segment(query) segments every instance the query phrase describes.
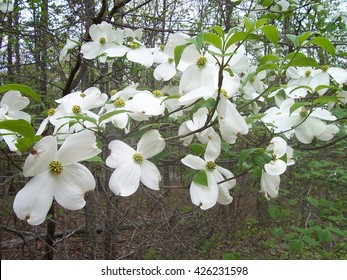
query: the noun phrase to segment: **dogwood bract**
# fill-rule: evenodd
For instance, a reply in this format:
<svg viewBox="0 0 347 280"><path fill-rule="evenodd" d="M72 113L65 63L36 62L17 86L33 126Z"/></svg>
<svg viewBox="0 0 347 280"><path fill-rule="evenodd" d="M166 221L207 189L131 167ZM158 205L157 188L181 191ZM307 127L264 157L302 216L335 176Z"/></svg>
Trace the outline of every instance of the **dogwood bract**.
<svg viewBox="0 0 347 280"><path fill-rule="evenodd" d="M29 177L34 177L17 194L14 201L13 207L17 217L23 220L26 219L29 224L34 225L38 225L45 221L46 216L52 204L54 198L63 207L70 210L77 210L83 208L85 204L84 195L87 191L92 191L95 187L95 180L91 172L84 166L78 162L94 157L102 151L96 147L96 138L93 133L83 132L68 136L58 151L57 149L57 139L52 136L43 137L39 142L35 144L31 152L24 163L23 172L24 176Z"/></svg>
<svg viewBox="0 0 347 280"><path fill-rule="evenodd" d="M159 190L159 184L161 177L158 168L151 162L148 159L160 153L165 147L165 142L164 140L157 130L150 130L144 134L138 143L136 150L120 140L114 140L110 142L108 146L112 153L106 158L106 163L109 167L117 169L112 174L109 183L110 188L116 195L125 196L129 196L137 190L141 181L147 187L154 190Z"/></svg>
<svg viewBox="0 0 347 280"><path fill-rule="evenodd" d="M21 95L20 91L11 90L6 92L2 98L0 102L0 122L4 120L17 120L22 119L30 123L31 121L31 116L27 113L20 111L29 105L29 99L26 97ZM1 135L0 139L4 139L4 140L11 151L19 152L16 146L17 139L17 135L14 133L5 129L0 129L0 135Z"/></svg>
<svg viewBox="0 0 347 280"><path fill-rule="evenodd" d="M220 154L221 142L219 135L214 132L209 135L210 140L208 143L203 159L197 156L189 155L186 156L180 161L185 165L195 170L204 170L207 176L207 186L199 184L193 180L190 187L190 194L192 202L204 210L208 209L214 206L217 202L224 205L231 203L233 199L228 191L236 185L236 180L231 178L234 177L233 173L228 170L217 165L215 161ZM222 183L218 183L225 180L225 178L229 180Z"/></svg>

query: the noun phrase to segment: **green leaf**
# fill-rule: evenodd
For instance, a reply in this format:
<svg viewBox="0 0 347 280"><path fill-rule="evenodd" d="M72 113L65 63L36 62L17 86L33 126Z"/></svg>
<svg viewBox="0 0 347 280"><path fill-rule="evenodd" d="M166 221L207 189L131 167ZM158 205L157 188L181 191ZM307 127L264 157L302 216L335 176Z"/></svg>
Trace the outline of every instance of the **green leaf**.
<svg viewBox="0 0 347 280"><path fill-rule="evenodd" d="M187 46L191 45L191 43L187 43L187 44L176 46L174 50L174 55L175 65L177 66L179 64L182 54L184 50Z"/></svg>
<svg viewBox="0 0 347 280"><path fill-rule="evenodd" d="M295 45L293 46L297 46L297 35L292 34L288 34L286 35L289 40Z"/></svg>
<svg viewBox="0 0 347 280"><path fill-rule="evenodd" d="M192 181L197 184L202 186L206 186L206 187L208 186L208 182L207 175L205 170L200 170L198 173L193 176Z"/></svg>
<svg viewBox="0 0 347 280"><path fill-rule="evenodd" d="M34 129L29 123L22 119L18 119L20 120L6 120L0 121L0 129L4 129L19 134L25 138L27 138L33 141L34 139L35 134Z"/></svg>
<svg viewBox="0 0 347 280"><path fill-rule="evenodd" d="M253 165L258 166L262 168L265 164L269 163L271 160L272 159L270 155L264 152L265 153L260 153L256 154L252 157L252 161Z"/></svg>
<svg viewBox="0 0 347 280"><path fill-rule="evenodd" d="M203 44L203 40L204 34L202 33L200 33L196 35L196 37L191 38L187 39L187 41L195 45L196 49L200 52Z"/></svg>
<svg viewBox="0 0 347 280"><path fill-rule="evenodd" d="M205 33L203 37L203 41L208 44L213 46L222 51L222 42L221 38L217 35L213 33Z"/></svg>
<svg viewBox="0 0 347 280"><path fill-rule="evenodd" d="M318 207L319 205L319 201L316 199L312 197L307 197L308 202L315 207Z"/></svg>
<svg viewBox="0 0 347 280"><path fill-rule="evenodd" d="M265 64L270 61L271 62L276 61L280 60L279 59L278 55L271 54L267 54L269 55L266 55L262 57L261 58L259 61L259 65L261 65Z"/></svg>
<svg viewBox="0 0 347 280"><path fill-rule="evenodd" d="M335 96L327 96L323 95L325 96L321 96L314 100L313 100L312 104L315 105L319 104L320 105L325 105L329 103L330 102L338 103L341 102L339 98ZM316 90L317 90L321 89L317 87Z"/></svg>
<svg viewBox="0 0 347 280"><path fill-rule="evenodd" d="M118 114L123 113L130 112L132 111L126 110L114 110L116 111L112 111L104 114L100 116L100 119L99 117L98 122L99 124L105 120L106 120L111 117Z"/></svg>
<svg viewBox="0 0 347 280"><path fill-rule="evenodd" d="M86 160L89 162L103 162L102 158L101 157L97 155L98 156L95 156Z"/></svg>
<svg viewBox="0 0 347 280"><path fill-rule="evenodd" d="M223 260L240 260L241 258L239 254L235 253L227 253L223 255Z"/></svg>
<svg viewBox="0 0 347 280"><path fill-rule="evenodd" d="M262 27L262 30L267 38L276 46L277 46L279 38L278 33L278 31L276 27L272 25L267 25Z"/></svg>
<svg viewBox="0 0 347 280"><path fill-rule="evenodd" d="M264 25L268 22L268 18L261 18L257 20L255 24L255 26L257 29Z"/></svg>
<svg viewBox="0 0 347 280"><path fill-rule="evenodd" d="M297 36L297 41L299 46L302 46L306 39L307 40L311 35L311 33L310 32L306 32L306 33L301 34Z"/></svg>
<svg viewBox="0 0 347 280"><path fill-rule="evenodd" d="M269 62L271 63L268 63L261 65L257 68L256 73L257 74L262 71L267 70L277 70L278 68L277 64L275 63Z"/></svg>
<svg viewBox="0 0 347 280"><path fill-rule="evenodd" d="M36 93L29 87L25 85L19 84L8 84L0 86L0 93L6 92L10 90L15 90L19 91L24 94L30 97L41 104L43 104L43 103L40 96Z"/></svg>
<svg viewBox="0 0 347 280"><path fill-rule="evenodd" d="M309 66L317 68L320 68L320 66L315 59L311 58L303 57L295 57L294 59L290 61L289 66L297 66L301 67L304 66Z"/></svg>
<svg viewBox="0 0 347 280"><path fill-rule="evenodd" d="M262 148L248 148L250 149L246 149L241 152L239 158L239 164L241 168L243 164L247 157L251 155L251 154L258 153L264 153L265 150Z"/></svg>
<svg viewBox="0 0 347 280"><path fill-rule="evenodd" d="M300 108L306 106L310 105L310 103L308 102L296 102L298 103L294 103L290 108L290 115L295 111Z"/></svg>
<svg viewBox="0 0 347 280"><path fill-rule="evenodd" d="M277 238L281 237L284 233L284 229L283 231L282 227L276 227L272 229L272 235Z"/></svg>
<svg viewBox="0 0 347 280"><path fill-rule="evenodd" d="M268 209L268 212L271 218L275 220L276 220L280 217L281 213L281 210L276 206L272 206L274 205L270 206Z"/></svg>
<svg viewBox="0 0 347 280"><path fill-rule="evenodd" d="M194 155L199 156L203 154L204 154L205 150L205 149L204 145L196 143L193 143L188 146L192 149L192 150L194 154Z"/></svg>
<svg viewBox="0 0 347 280"><path fill-rule="evenodd" d="M16 145L15 145L20 152L22 153L27 150L31 148L33 144L33 140L29 138L18 138L17 141Z"/></svg>
<svg viewBox="0 0 347 280"><path fill-rule="evenodd" d="M320 242L330 242L331 240L331 233L327 230L317 230L317 236Z"/></svg>
<svg viewBox="0 0 347 280"><path fill-rule="evenodd" d="M298 52L291 52L285 56L284 59L285 60L291 60L295 58L297 59L299 58L306 57L305 54Z"/></svg>
<svg viewBox="0 0 347 280"><path fill-rule="evenodd" d="M303 241L301 240L295 239L290 241L290 250L292 253L299 252L302 250L303 246Z"/></svg>
<svg viewBox="0 0 347 280"><path fill-rule="evenodd" d="M263 7L268 7L272 5L274 1L275 0L263 0L261 4Z"/></svg>
<svg viewBox="0 0 347 280"><path fill-rule="evenodd" d="M253 34L248 33L250 32L237 32L231 36L228 40L225 48L228 49L231 45L241 41L250 40L264 41L260 36Z"/></svg>
<svg viewBox="0 0 347 280"><path fill-rule="evenodd" d="M306 235L305 234L302 238L303 241L307 244L311 246L317 246L318 244L318 242L314 239Z"/></svg>
<svg viewBox="0 0 347 280"><path fill-rule="evenodd" d="M248 32L252 32L255 28L255 24L254 20L245 16L243 17L244 19L246 29Z"/></svg>
<svg viewBox="0 0 347 280"><path fill-rule="evenodd" d="M223 29L219 26L214 26L214 29L221 38L223 38L224 37L224 33Z"/></svg>
<svg viewBox="0 0 347 280"><path fill-rule="evenodd" d="M297 205L298 202L297 199L290 199L289 201L288 199L288 203L290 206L294 206Z"/></svg>
<svg viewBox="0 0 347 280"><path fill-rule="evenodd" d="M332 55L335 56L335 48L333 44L327 39L323 37L316 37L309 41L308 44L314 44L320 47Z"/></svg>

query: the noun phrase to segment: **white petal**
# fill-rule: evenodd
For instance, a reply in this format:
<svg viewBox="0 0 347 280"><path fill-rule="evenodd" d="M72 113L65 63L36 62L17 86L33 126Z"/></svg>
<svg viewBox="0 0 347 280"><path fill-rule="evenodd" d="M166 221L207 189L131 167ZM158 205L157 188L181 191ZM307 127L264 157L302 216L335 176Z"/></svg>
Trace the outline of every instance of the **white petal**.
<svg viewBox="0 0 347 280"><path fill-rule="evenodd" d="M333 78L337 83L342 84L347 82L347 71L344 69L336 67L330 67L327 71Z"/></svg>
<svg viewBox="0 0 347 280"><path fill-rule="evenodd" d="M49 121L49 117L48 117L44 119L41 123L38 129L37 130L36 135L41 135L44 131L45 130L47 125Z"/></svg>
<svg viewBox="0 0 347 280"><path fill-rule="evenodd" d="M132 100L135 111L141 112L146 115L153 116L157 116L163 114L165 110L165 103L161 101L163 100L152 95L152 93L148 92L142 92L134 96Z"/></svg>
<svg viewBox="0 0 347 280"><path fill-rule="evenodd" d="M329 141L339 132L339 128L336 125L332 124L328 124L325 129L323 133L318 136L317 138L322 141Z"/></svg>
<svg viewBox="0 0 347 280"><path fill-rule="evenodd" d="M178 101L180 105L188 105L193 103L199 99L202 98L212 97L215 91L213 87L211 87L203 86L188 93L179 98Z"/></svg>
<svg viewBox="0 0 347 280"><path fill-rule="evenodd" d="M322 71L313 77L309 85L312 89L313 90L317 89L315 88L321 85L325 85L329 86L330 84L330 78L328 72L324 71ZM323 95L328 89L326 88L318 91L319 96L320 95Z"/></svg>
<svg viewBox="0 0 347 280"><path fill-rule="evenodd" d="M268 196L266 195L268 195L273 198L277 197L279 188L280 180L280 176L276 175L277 176L271 176L264 171L262 172L261 181L261 190L267 198Z"/></svg>
<svg viewBox="0 0 347 280"><path fill-rule="evenodd" d="M138 143L137 147L137 151L142 154L145 159L151 158L152 157L158 154L164 150L165 146L165 142L164 140L158 131L158 130L153 129L145 133L142 137Z"/></svg>
<svg viewBox="0 0 347 280"><path fill-rule="evenodd" d="M152 54L144 49L137 49L133 50L129 50L127 53L127 59L133 62L139 63L148 68L149 67L153 64L153 58Z"/></svg>
<svg viewBox="0 0 347 280"><path fill-rule="evenodd" d="M92 191L95 187L95 180L89 169L79 163L75 163L68 166L63 166L63 171L60 175L55 175L56 179L56 186L54 196L58 203L65 208L71 210L77 210L83 208L85 204L84 195L87 191Z"/></svg>
<svg viewBox="0 0 347 280"><path fill-rule="evenodd" d="M187 166L193 169L198 170L202 170L205 168L206 164L206 162L202 159L200 157L191 155L188 155L181 159L181 161L182 163Z"/></svg>
<svg viewBox="0 0 347 280"><path fill-rule="evenodd" d="M196 64L192 64L194 65L191 65L184 71L180 80L179 88L179 92L182 96L194 90L204 86L212 88L214 88L214 84L215 68L210 65L205 65L204 67L200 68L197 67Z"/></svg>
<svg viewBox="0 0 347 280"><path fill-rule="evenodd" d="M213 162L217 159L220 154L221 144L221 140L218 134L214 132L208 136L209 139L204 156L205 161L213 161Z"/></svg>
<svg viewBox="0 0 347 280"><path fill-rule="evenodd" d="M303 123L295 129L295 135L296 137L301 143L308 144L312 142L314 138L316 138L324 132L326 128L326 124L322 121L318 119L312 117L308 117L305 121L304 123Z"/></svg>
<svg viewBox="0 0 347 280"><path fill-rule="evenodd" d="M191 199L194 205L200 206L200 208L204 210L208 209L212 207L216 204L218 197L218 187L216 182L211 172L207 172L208 180L208 186L204 186L197 184L193 182L191 183L190 192Z"/></svg>
<svg viewBox="0 0 347 280"><path fill-rule="evenodd" d="M106 50L105 49L105 54L109 57L121 57L125 55L129 49L128 47L121 45L116 45L112 47L111 47Z"/></svg>
<svg viewBox="0 0 347 280"><path fill-rule="evenodd" d="M274 137L270 142L270 144L267 149L268 150L273 150L273 153L278 157L276 158L280 158L286 153L287 147L287 143L283 138L279 137Z"/></svg>
<svg viewBox="0 0 347 280"><path fill-rule="evenodd" d="M167 81L174 77L176 73L176 69L174 64L173 63L165 62L156 67L153 73L155 79L159 81L161 80L166 81Z"/></svg>
<svg viewBox="0 0 347 280"><path fill-rule="evenodd" d="M102 151L96 146L96 138L94 134L90 132L79 132L81 133L70 134L66 139L63 144L60 148L57 153L57 159L62 162L63 165L67 165L81 161L86 160L95 156Z"/></svg>
<svg viewBox="0 0 347 280"><path fill-rule="evenodd" d="M229 190L235 186L236 185L236 181L237 180L233 179L226 182L218 184L219 192L217 201L219 204L226 205L231 203L233 199L230 195ZM222 181L224 180L223 175L226 179L229 178L233 178L234 176L230 171L221 167L217 166L216 170L213 173L217 183Z"/></svg>
<svg viewBox="0 0 347 280"><path fill-rule="evenodd" d="M10 150L11 151L18 153L20 153L17 147L16 146L17 141L18 137L12 132L7 130L1 129L0 130L0 134L3 139L6 143L8 147Z"/></svg>
<svg viewBox="0 0 347 280"><path fill-rule="evenodd" d="M229 140L228 135L243 135L247 134L249 130L246 122L244 118L240 114L235 107L229 100L225 99L221 99L217 107L218 114L220 127L222 136L225 141ZM230 139L233 140L234 136Z"/></svg>
<svg viewBox="0 0 347 280"><path fill-rule="evenodd" d="M11 119L17 120L18 119L23 119L29 123L31 122L31 116L27 113L20 111L12 111L8 112L7 116Z"/></svg>
<svg viewBox="0 0 347 280"><path fill-rule="evenodd" d="M35 176L41 173L45 172L49 170L49 163L54 160L56 160L57 146L57 141L55 137L51 136L44 137L38 142L34 145L30 153L26 159L24 164L23 171L23 175L27 177Z"/></svg>
<svg viewBox="0 0 347 280"><path fill-rule="evenodd" d="M27 222L32 225L38 225L44 222L46 218L48 212L52 204L53 200L53 196L55 185L55 181L48 171L32 178L25 186L25 187L18 192L15 198L13 206L14 211L19 219L28 219Z"/></svg>
<svg viewBox="0 0 347 280"><path fill-rule="evenodd" d="M84 58L87 59L93 59L97 57L98 56L101 49L101 46L99 42L85 42L81 47L81 53L82 53Z"/></svg>
<svg viewBox="0 0 347 280"><path fill-rule="evenodd" d="M141 170L141 182L147 187L154 190L159 190L159 183L161 179L161 177L158 168L151 162L147 160L144 160L140 166Z"/></svg>
<svg viewBox="0 0 347 280"><path fill-rule="evenodd" d="M125 196L129 196L133 194L137 190L139 186L141 176L141 172L140 165L131 161L124 164L117 168L112 174L110 178L109 185L112 192L116 195Z"/></svg>
<svg viewBox="0 0 347 280"><path fill-rule="evenodd" d="M271 160L270 162L264 165L264 168L266 172L270 175L274 176L276 175L280 175L284 173L287 167L287 165L284 161L280 160Z"/></svg>
<svg viewBox="0 0 347 280"><path fill-rule="evenodd" d="M314 109L310 115L310 117L315 117L324 120L333 121L337 119L331 112L325 109L321 108L316 108L315 111Z"/></svg>
<svg viewBox="0 0 347 280"><path fill-rule="evenodd" d="M112 168L117 168L121 165L127 162L132 161L132 157L133 155L136 151L132 148L123 142L119 140L114 140L109 143L108 147L111 151L111 154L107 157L106 161L106 165Z"/></svg>
<svg viewBox="0 0 347 280"><path fill-rule="evenodd" d="M7 92L6 92L2 98L1 101L0 105L2 108L5 103L8 107L8 111L19 111L26 107L29 103L30 102L28 98L24 96L22 96L20 92L15 90L11 90Z"/></svg>

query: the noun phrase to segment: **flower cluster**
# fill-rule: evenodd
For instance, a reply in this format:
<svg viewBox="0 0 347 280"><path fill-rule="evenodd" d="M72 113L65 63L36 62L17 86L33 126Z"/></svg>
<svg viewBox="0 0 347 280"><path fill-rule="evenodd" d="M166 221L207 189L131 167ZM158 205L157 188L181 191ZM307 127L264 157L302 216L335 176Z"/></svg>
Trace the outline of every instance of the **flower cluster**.
<svg viewBox="0 0 347 280"><path fill-rule="evenodd" d="M155 80L162 87L151 90L142 88L140 84L130 83L117 91L103 93L96 87L74 91L56 100L57 106L48 110L47 117L41 123L31 141L36 142L24 163L23 174L27 177L33 177L17 195L14 202L14 210L18 217L34 225L43 223L54 198L61 206L73 210L80 209L85 205L84 194L95 188L95 181L91 172L78 162L90 159L102 151L96 145L96 140L105 141L110 151L104 163L112 169L108 187L117 196L131 196L142 184L152 190L159 190L161 177L159 168L150 159L159 155L169 146L168 141L178 139L185 153L179 161L194 174L189 186L192 203L203 209L209 209L218 203L224 205L231 203L233 199L230 192L236 185L236 177L229 168L222 167L219 161L223 145L229 147L244 138L261 124L271 145L267 147L253 147L250 151L257 151L254 167L262 171L259 180L260 191L266 198L278 196L280 177L293 162L294 152L285 139L292 141L295 136L300 143L308 144L315 140L329 141L339 132L339 126L333 122L337 119L328 109L340 102L346 104L346 93L342 86L347 83L347 70L335 67L291 67L281 68L284 64L266 63L260 67L253 65L242 44L238 44L233 32L225 33L220 29L201 38L195 41L185 34L177 33L170 35L165 46L147 49L141 41L142 30L116 29L108 22L91 25L89 32L91 41L79 43L75 38L69 39L60 54L60 62L69 61L71 53L79 51L85 60L97 60L102 63L119 59L137 63L147 68L152 67ZM17 91L8 91L2 98L0 112L1 120L24 120L30 124L30 115L21 111L29 104L29 100ZM12 152L16 149L17 133L0 127L0 134ZM160 118L177 127L177 135L165 138L159 122ZM277 1L270 9L283 11L289 8L287 1ZM336 89L337 97L325 99L330 88ZM286 73L286 85L274 83ZM242 170L247 153L239 159L240 170ZM47 130L50 126L53 135L40 138ZM197 144L203 151L195 152L190 148ZM139 141L126 143L132 134Z"/></svg>

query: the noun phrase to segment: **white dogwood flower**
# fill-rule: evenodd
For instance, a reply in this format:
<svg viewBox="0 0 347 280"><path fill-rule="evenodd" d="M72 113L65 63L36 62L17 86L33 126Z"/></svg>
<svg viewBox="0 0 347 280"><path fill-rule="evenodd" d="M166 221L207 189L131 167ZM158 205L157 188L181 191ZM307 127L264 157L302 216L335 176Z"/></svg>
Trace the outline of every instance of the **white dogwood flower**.
<svg viewBox="0 0 347 280"><path fill-rule="evenodd" d="M84 132L68 136L62 145L57 151L57 139L52 136L43 137L40 141L35 144L31 152L24 163L23 174L27 177L34 177L17 194L14 201L13 207L17 217L23 220L26 219L29 224L34 225L39 225L44 221L54 199L63 207L70 210L77 210L83 208L85 204L84 195L87 191L95 189L95 180L91 172L84 166L77 162L86 160L96 155L102 151L96 147L96 137L91 133Z"/></svg>
<svg viewBox="0 0 347 280"><path fill-rule="evenodd" d="M103 22L99 24L94 24L90 26L89 30L89 34L92 40L92 41L84 43L81 47L81 52L85 59L94 59L98 57L101 62L105 62L108 56L123 56L128 49L121 47L124 39L123 31L119 29L115 30L112 25L106 22ZM114 50L110 53L106 54L106 51L111 48ZM120 46L120 50L118 50L117 46Z"/></svg>
<svg viewBox="0 0 347 280"><path fill-rule="evenodd" d="M0 102L0 122L4 120L17 120L22 119L30 123L31 121L31 116L27 113L20 110L24 109L29 103L29 99L26 97L21 95L20 91L10 90L4 94ZM0 129L0 139L3 139L6 143L10 150L18 153L18 150L16 146L17 136L16 134L12 132L5 129Z"/></svg>
<svg viewBox="0 0 347 280"><path fill-rule="evenodd" d="M273 198L277 197L278 195L279 188L280 182L280 176L278 175L272 175L268 174L265 170L262 171L261 180L261 191L260 191L268 200L269 198L269 196Z"/></svg>
<svg viewBox="0 0 347 280"><path fill-rule="evenodd" d="M224 205L231 203L233 199L228 191L236 185L236 180L231 178L235 177L230 171L217 165L215 161L220 154L221 142L219 135L215 132L209 135L210 140L207 145L203 159L197 156L189 155L185 156L181 161L185 165L195 170L202 170L206 172L207 178L207 186L199 184L193 180L190 187L190 194L192 202L204 210L208 209L214 206L217 202ZM226 179L230 179L222 183L218 183Z"/></svg>
<svg viewBox="0 0 347 280"><path fill-rule="evenodd" d="M120 140L114 140L110 142L108 147L111 151L111 154L106 158L106 163L109 167L117 169L112 174L109 183L110 190L117 195L124 196L131 196L138 188L141 181L146 187L155 190L159 190L159 184L161 177L158 168L151 162L148 159L163 151L165 147L165 142L164 140L157 130L152 129L144 134L138 143L136 150Z"/></svg>

